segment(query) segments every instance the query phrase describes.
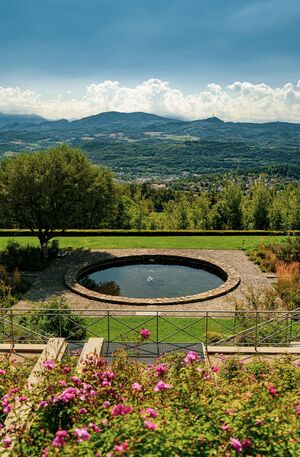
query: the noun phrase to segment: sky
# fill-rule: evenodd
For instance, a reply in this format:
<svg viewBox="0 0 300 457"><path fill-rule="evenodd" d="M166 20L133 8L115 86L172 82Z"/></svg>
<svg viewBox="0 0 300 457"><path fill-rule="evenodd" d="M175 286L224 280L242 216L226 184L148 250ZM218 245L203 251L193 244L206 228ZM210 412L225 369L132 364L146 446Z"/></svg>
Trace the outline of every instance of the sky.
<svg viewBox="0 0 300 457"><path fill-rule="evenodd" d="M272 120L300 121L300 2L296 0L1 0L0 21L0 111L15 113L35 113L51 119L64 117L70 119L105 111L144 111L186 119L204 118L214 114L226 120L242 120L262 122Z"/></svg>

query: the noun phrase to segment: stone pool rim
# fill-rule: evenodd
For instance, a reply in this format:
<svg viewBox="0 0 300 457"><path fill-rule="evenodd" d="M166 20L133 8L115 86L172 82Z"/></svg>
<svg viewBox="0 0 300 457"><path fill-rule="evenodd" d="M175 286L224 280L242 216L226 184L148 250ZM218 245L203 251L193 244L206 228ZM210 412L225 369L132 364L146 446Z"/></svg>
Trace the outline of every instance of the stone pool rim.
<svg viewBox="0 0 300 457"><path fill-rule="evenodd" d="M240 283L240 278L236 271L231 268L219 262L211 262L195 256L176 255L164 254L152 254L140 254L121 256L116 256L113 258L99 259L99 261L87 262L82 263L67 271L65 275L65 283L68 288L74 292L86 298L102 302L125 305L165 305L193 303L204 301L222 296L234 290ZM222 278L225 282L218 287L198 294L174 297L144 298L137 298L122 296L117 296L102 294L82 286L78 281L82 276L98 269L139 263L147 258L163 262L171 262L171 264L183 264L190 267L197 266L215 274Z"/></svg>

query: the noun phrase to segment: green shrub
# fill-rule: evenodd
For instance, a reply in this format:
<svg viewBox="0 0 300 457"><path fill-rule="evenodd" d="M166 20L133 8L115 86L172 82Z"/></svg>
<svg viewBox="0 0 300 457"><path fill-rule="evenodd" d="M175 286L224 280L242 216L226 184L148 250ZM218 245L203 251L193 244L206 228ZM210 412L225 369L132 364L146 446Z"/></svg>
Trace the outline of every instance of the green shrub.
<svg viewBox="0 0 300 457"><path fill-rule="evenodd" d="M94 456L163 457L218 457L251 456L294 457L299 456L300 370L289 358L265 363L265 370L260 359L246 364L236 358L225 360L210 368L192 353L188 362L185 354L175 354L160 358L150 365L132 361L122 350L110 365L101 357L89 358L81 375L74 376L73 364L68 360L52 363L49 369L45 368L44 380L31 391L24 389L10 395L8 399L14 413L15 401L24 393L30 406L30 427L22 427L16 410L15 427L5 431L6 441L14 456L46 457L67 456L90 457ZM13 439L13 449L7 438Z"/></svg>
<svg viewBox="0 0 300 457"><path fill-rule="evenodd" d="M20 324L26 327L34 328L38 333L55 337L62 337L67 338L72 341L77 341L84 340L86 336L85 320L79 316L73 315L70 310L64 299L54 298L45 303L36 303L30 312L20 318Z"/></svg>
<svg viewBox="0 0 300 457"><path fill-rule="evenodd" d="M53 240L49 247L48 256L48 260L46 263L42 257L40 248L35 246L29 245L21 246L18 242L14 241L9 241L6 246L4 250L0 252L0 264L3 264L10 273L14 272L16 269L26 271L37 271L45 268L51 260L53 260L57 255L59 251L58 240Z"/></svg>

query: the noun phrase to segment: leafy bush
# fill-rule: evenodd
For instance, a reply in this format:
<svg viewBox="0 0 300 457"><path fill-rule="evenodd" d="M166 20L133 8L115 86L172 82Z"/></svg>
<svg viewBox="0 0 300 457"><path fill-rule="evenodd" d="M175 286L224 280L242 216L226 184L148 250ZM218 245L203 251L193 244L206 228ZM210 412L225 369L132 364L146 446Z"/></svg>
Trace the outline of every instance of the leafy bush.
<svg viewBox="0 0 300 457"><path fill-rule="evenodd" d="M300 236L293 235L279 243L266 244L262 244L257 248L249 252L250 259L259 265L262 271L271 272L276 272L277 264L279 262L296 262L300 260Z"/></svg>
<svg viewBox="0 0 300 457"><path fill-rule="evenodd" d="M0 424L3 424L7 414L9 413L10 407L6 408L5 400L3 400L3 396L8 394L12 389L24 389L27 377L28 377L36 361L36 358L25 359L19 362L9 354L0 356L0 398L2 398L2 407L0 411Z"/></svg>
<svg viewBox="0 0 300 457"><path fill-rule="evenodd" d="M69 362L57 363L50 361L46 364L43 382L32 391L22 390L10 395L9 400L13 411L17 399L24 394L31 408L30 427L22 427L16 414L15 429L0 431L2 442L15 456L50 457L59 455L85 457L95 456L162 457L184 457L209 456L232 457L237 455L250 456L295 457L299 455L300 373L299 367L287 358L269 363L258 360L245 364L236 359L225 360L218 366L207 367L192 351L188 354L173 354L156 360L153 365L147 365L130 360L122 351L110 365L102 358L90 357L80 377L76 376Z"/></svg>
<svg viewBox="0 0 300 457"><path fill-rule="evenodd" d="M0 308L6 308L10 307L16 302L18 297L28 289L30 285L29 281L21 277L21 276L18 270L14 270L13 274L9 274L4 266L0 265Z"/></svg>
<svg viewBox="0 0 300 457"><path fill-rule="evenodd" d="M43 269L47 266L49 261L50 261L56 257L59 251L58 240L53 240L49 247L48 256L48 262L45 262L42 257L40 248L35 246L30 245L22 246L18 242L14 241L9 241L6 246L4 250L0 252L0 264L4 265L10 273L11 273L17 269L22 271L37 271Z"/></svg>
<svg viewBox="0 0 300 457"><path fill-rule="evenodd" d="M77 341L82 340L86 337L85 320L79 316L73 315L70 310L64 299L54 298L45 303L36 303L32 310L20 318L20 324L26 327L34 328L36 331L42 334L57 337L62 337Z"/></svg>
<svg viewBox="0 0 300 457"><path fill-rule="evenodd" d="M276 272L278 281L276 288L283 302L286 309L292 309L300 306L300 236L289 236L288 238L280 243L276 243L268 245L263 245L249 253L250 259L260 266L262 271L270 272Z"/></svg>
<svg viewBox="0 0 300 457"><path fill-rule="evenodd" d="M258 342L265 345L272 345L287 344L298 336L300 329L300 321L291 321L290 315L286 311L290 311L290 304L281 299L275 289L271 288L263 290L258 290L254 288L249 288L244 294L242 298L230 298L230 303L235 306L236 311L235 315L239 330L239 334L232 337L232 342L241 344L254 345ZM252 315L248 313L252 311Z"/></svg>

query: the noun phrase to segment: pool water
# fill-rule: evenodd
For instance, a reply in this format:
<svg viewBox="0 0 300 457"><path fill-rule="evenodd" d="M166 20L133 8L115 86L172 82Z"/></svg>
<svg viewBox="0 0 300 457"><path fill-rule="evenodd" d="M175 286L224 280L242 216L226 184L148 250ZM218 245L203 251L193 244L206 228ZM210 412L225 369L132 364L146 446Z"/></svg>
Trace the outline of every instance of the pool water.
<svg viewBox="0 0 300 457"><path fill-rule="evenodd" d="M90 289L106 295L122 296L136 298L144 298L177 297L202 293L218 287L225 282L217 275L201 268L191 267L183 265L152 263L148 264L140 263L107 268L93 272L84 276L79 279L80 284Z"/></svg>

